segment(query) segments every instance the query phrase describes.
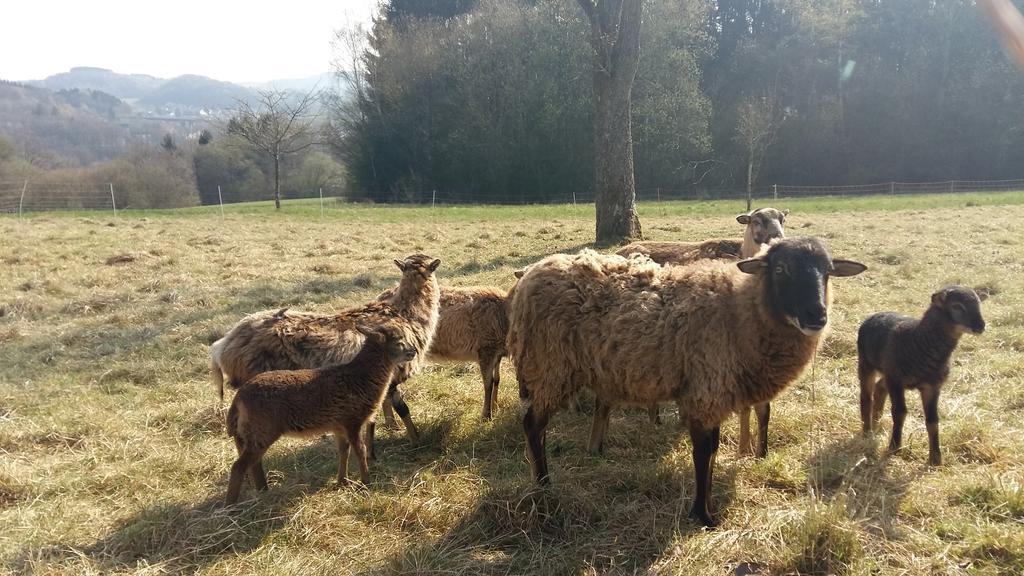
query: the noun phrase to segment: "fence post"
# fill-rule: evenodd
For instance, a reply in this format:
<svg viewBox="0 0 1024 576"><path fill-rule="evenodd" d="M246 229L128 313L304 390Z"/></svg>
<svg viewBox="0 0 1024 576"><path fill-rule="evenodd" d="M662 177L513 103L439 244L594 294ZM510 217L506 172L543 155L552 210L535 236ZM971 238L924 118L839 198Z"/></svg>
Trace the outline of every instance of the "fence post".
<svg viewBox="0 0 1024 576"><path fill-rule="evenodd" d="M893 195L895 194L895 182L890 182L890 194Z"/></svg>
<svg viewBox="0 0 1024 576"><path fill-rule="evenodd" d="M954 182L952 179L949 183L949 192L952 193L954 192Z"/></svg>
<svg viewBox="0 0 1024 576"><path fill-rule="evenodd" d="M324 215L324 203L323 198L322 187L319 188L320 206L320 218L322 219Z"/></svg>
<svg viewBox="0 0 1024 576"><path fill-rule="evenodd" d="M661 201L660 190L660 186L656 188L657 202L660 203Z"/></svg>
<svg viewBox="0 0 1024 576"><path fill-rule="evenodd" d="M23 203L25 195L27 188L28 181L27 178L24 182L20 197L19 206L19 221L22 217L23 211Z"/></svg>
<svg viewBox="0 0 1024 576"><path fill-rule="evenodd" d="M220 208L220 214L223 221L224 215L224 210L222 196L221 187L219 184L217 187L219 204Z"/></svg>
<svg viewBox="0 0 1024 576"><path fill-rule="evenodd" d="M778 199L777 188L777 184L773 184L773 200L777 200Z"/></svg>
<svg viewBox="0 0 1024 576"><path fill-rule="evenodd" d="M109 183L110 194L112 203L112 208L115 219L117 215L116 209L116 205L114 193L114 189L112 183Z"/></svg>
<svg viewBox="0 0 1024 576"><path fill-rule="evenodd" d="M436 200L436 189L434 190L432 190L432 202L431 204L432 210L435 206Z"/></svg>

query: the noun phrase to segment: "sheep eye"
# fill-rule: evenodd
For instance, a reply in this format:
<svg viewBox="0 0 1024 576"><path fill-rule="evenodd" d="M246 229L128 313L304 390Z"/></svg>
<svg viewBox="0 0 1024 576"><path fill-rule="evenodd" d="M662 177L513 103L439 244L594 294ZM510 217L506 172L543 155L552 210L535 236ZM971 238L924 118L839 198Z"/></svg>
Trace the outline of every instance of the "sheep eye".
<svg viewBox="0 0 1024 576"><path fill-rule="evenodd" d="M775 267L775 271L774 271L776 275L781 275L785 273L785 268L784 266L780 264Z"/></svg>
<svg viewBox="0 0 1024 576"><path fill-rule="evenodd" d="M961 312L963 312L965 309L963 305L959 303L953 303L951 307L956 311Z"/></svg>

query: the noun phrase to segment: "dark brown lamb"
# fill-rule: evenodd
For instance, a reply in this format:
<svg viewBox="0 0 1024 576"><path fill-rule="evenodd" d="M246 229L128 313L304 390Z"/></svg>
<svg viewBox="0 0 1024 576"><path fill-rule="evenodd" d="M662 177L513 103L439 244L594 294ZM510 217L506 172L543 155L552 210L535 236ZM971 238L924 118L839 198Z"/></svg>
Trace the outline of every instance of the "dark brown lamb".
<svg viewBox="0 0 1024 576"><path fill-rule="evenodd" d="M950 357L964 333L981 334L985 328L978 295L969 288L961 286L947 286L934 293L929 307L920 319L889 312L876 313L863 322L858 332L858 372L860 383L860 409L864 435L870 436L881 415L887 395L891 400L893 426L889 449L892 453L901 448L902 430L906 414L905 389L918 390L922 399L929 442L929 465L941 465L938 429L939 416L937 406L941 388L948 377L950 369Z"/></svg>
<svg viewBox="0 0 1024 576"><path fill-rule="evenodd" d="M417 353L415 347L407 343L401 331L385 327L370 329L360 327L359 331L365 335L365 342L357 356L348 364L313 370L283 370L264 372L246 382L235 396L227 416L227 429L234 439L239 456L232 468L226 500L227 505L237 502L245 474L250 473L257 488L264 491L268 486L261 460L269 447L283 435L307 436L330 432L335 434L339 455L338 484L347 484L347 465L350 450L357 457L362 485L369 485L369 478L366 451L359 433L382 403L397 367L414 359Z"/></svg>

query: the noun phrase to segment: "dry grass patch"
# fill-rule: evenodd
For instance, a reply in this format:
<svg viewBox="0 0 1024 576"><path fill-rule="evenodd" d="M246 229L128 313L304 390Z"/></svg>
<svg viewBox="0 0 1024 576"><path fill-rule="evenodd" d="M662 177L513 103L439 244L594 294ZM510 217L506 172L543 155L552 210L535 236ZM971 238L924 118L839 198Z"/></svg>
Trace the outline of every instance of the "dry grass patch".
<svg viewBox="0 0 1024 576"><path fill-rule="evenodd" d="M380 460L371 465L372 486L366 493L334 487L336 456L331 438L281 441L266 457L272 488L230 509L220 506L235 449L223 431L216 395L209 381L207 347L245 313L281 307L326 312L368 300L398 279L392 260L419 251L442 259L442 282L510 287L515 270L553 252L575 251L592 240L592 212L568 207L439 209L335 208L342 222L298 215L159 214L144 221L123 214L114 227L102 216L0 220L5 239L0 252L0 425L0 569L15 573L596 574L788 574L1013 574L1024 564L1024 419L1024 295L1022 291L1024 206L964 207L963 203L922 213L940 226L923 226L920 211L843 212L842 203L820 205L821 213L791 213L791 234L825 234L834 253L870 263L869 272L836 284L832 331L812 369L773 403L768 459L736 458L736 422L726 421L713 490L724 523L715 531L703 531L687 517L693 490L690 447L673 408L662 407L663 425L653 427L642 410L614 411L603 457L586 453L591 405L555 417L547 436L554 488L538 492L528 477L514 371L504 362L498 412L492 423L479 420L480 376L471 364L431 367L403 387L423 440L412 446L402 430L379 429ZM890 416L885 415L875 439L860 438L855 343L858 322L877 310L921 314L934 288L950 282L966 283L989 295L982 307L990 325L984 336L964 338L940 404L944 467L926 467L926 436L919 400L909 393L904 452L886 455ZM691 240L740 234L733 217L741 205L663 205L642 205L643 222L652 240ZM106 266L106 257L128 255L136 259Z"/></svg>

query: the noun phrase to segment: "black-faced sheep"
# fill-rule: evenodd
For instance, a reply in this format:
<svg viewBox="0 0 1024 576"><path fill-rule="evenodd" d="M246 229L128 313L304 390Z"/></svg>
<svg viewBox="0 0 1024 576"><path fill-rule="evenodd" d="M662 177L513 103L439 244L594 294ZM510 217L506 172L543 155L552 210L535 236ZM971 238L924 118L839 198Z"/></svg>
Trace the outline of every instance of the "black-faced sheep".
<svg viewBox="0 0 1024 576"><path fill-rule="evenodd" d="M308 369L346 363L356 355L363 345L364 336L351 327L357 324L371 326L390 322L405 329L407 341L425 354L436 329L439 308L440 290L434 273L441 261L422 254L414 254L401 261L395 260L403 275L391 300L372 302L329 315L324 315L283 310L259 312L245 317L222 338L211 345L211 371L222 398L225 375L230 386L236 387L259 373L271 370ZM418 440L418 435L397 385L405 380L421 364L418 360L403 366L398 370L387 397L399 413L412 440Z"/></svg>
<svg viewBox="0 0 1024 576"><path fill-rule="evenodd" d="M484 394L482 417L489 420L497 406L501 358L506 355L505 344L508 326L506 292L500 288L490 287L461 287L441 286L438 324L427 355L428 360L436 362L448 361L463 362L470 361L478 364L483 382ZM382 299L390 298L394 290L387 290L377 298Z"/></svg>
<svg viewBox="0 0 1024 576"><path fill-rule="evenodd" d="M736 216L737 222L745 226L743 240L717 239L700 242L635 242L620 249L615 253L624 257L634 253L644 254L659 264L682 265L705 259L742 259L754 257L766 244L775 239L784 238L784 223L789 211L766 207ZM751 454L756 452L750 431L750 417L751 407L745 407L739 411L740 430L738 448L739 454ZM760 404L753 407L758 419L758 441L756 451L758 458L767 455L767 422L770 412L770 404ZM652 421L659 422L657 406L651 406L650 411Z"/></svg>
<svg viewBox="0 0 1024 576"><path fill-rule="evenodd" d="M896 451L901 447L903 426L906 414L905 389L918 390L922 399L929 442L929 465L941 465L938 431L939 417L937 407L941 387L948 377L950 368L950 357L964 333L981 334L985 328L978 295L972 289L961 286L948 286L932 294L931 304L920 319L889 312L876 313L863 322L858 332L858 372L860 384L860 410L864 435L870 436L881 415L887 395L891 400L893 426L889 450Z"/></svg>
<svg viewBox="0 0 1024 576"><path fill-rule="evenodd" d="M237 502L245 474L250 473L258 490L266 490L267 483L261 460L269 447L283 435L305 436L333 432L336 438L339 456L338 484L347 485L347 468L350 450L357 457L362 485L369 485L368 463L360 431L380 406L387 392L397 367L414 359L417 353L415 347L406 342L404 331L385 326L357 329L365 335L363 347L348 364L312 370L279 370L260 373L244 384L234 398L227 416L227 428L236 445L238 457L232 467L226 499L228 505Z"/></svg>
<svg viewBox="0 0 1024 576"><path fill-rule="evenodd" d="M588 250L572 256L553 255L531 266L512 292L508 346L521 386L529 393L530 405L524 419L528 453L537 483L549 484L544 434L550 417L584 386L594 390L597 400L589 447L600 450L611 407L622 404L646 405L675 400L692 440L697 492L691 513L708 527L716 524L709 511L709 489L721 422L738 409L771 400L797 377L812 358L828 319L830 276L855 276L866 268L860 263L832 258L821 241L811 238L781 240L755 258L739 262L705 261L682 267L662 267L643 257L604 256Z"/></svg>

